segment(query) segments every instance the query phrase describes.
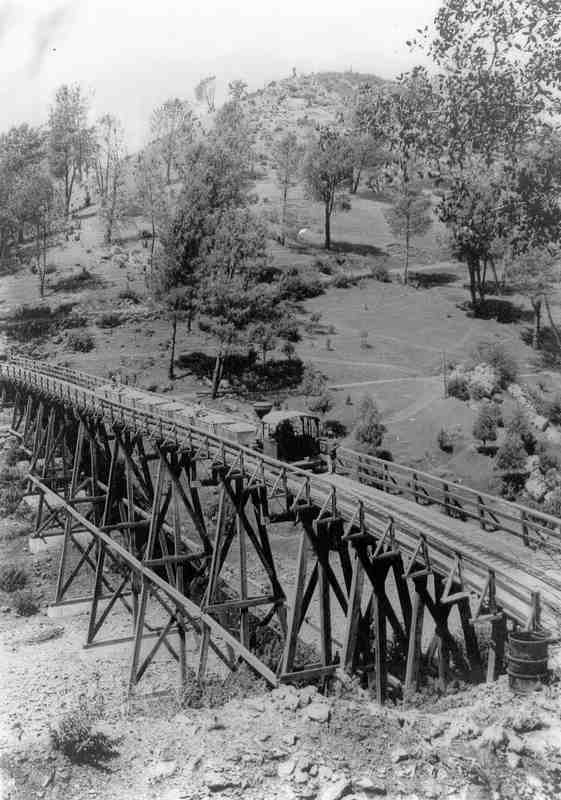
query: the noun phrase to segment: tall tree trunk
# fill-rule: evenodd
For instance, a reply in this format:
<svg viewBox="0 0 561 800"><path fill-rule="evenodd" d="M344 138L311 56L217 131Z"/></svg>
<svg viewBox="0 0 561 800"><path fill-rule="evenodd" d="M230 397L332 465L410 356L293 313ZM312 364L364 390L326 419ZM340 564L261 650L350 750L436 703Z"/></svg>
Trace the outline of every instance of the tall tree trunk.
<svg viewBox="0 0 561 800"><path fill-rule="evenodd" d="M351 186L350 192L353 196L356 194L359 186L360 180L362 173L362 166L359 166L356 171L351 181Z"/></svg>
<svg viewBox="0 0 561 800"><path fill-rule="evenodd" d="M224 354L221 348L217 354L213 373L211 395L212 399L215 399L217 396L220 384L222 377L224 361Z"/></svg>
<svg viewBox="0 0 561 800"><path fill-rule="evenodd" d="M327 202L325 205L325 249L330 251L331 247L331 238L330 223L331 211Z"/></svg>
<svg viewBox="0 0 561 800"><path fill-rule="evenodd" d="M172 318L172 329L171 346L169 367L168 372L168 376L170 380L174 380L175 378L174 366L175 360L176 338L177 332L177 311L174 310Z"/></svg>
<svg viewBox="0 0 561 800"><path fill-rule="evenodd" d="M541 298L531 301L534 313L534 326L532 340L532 345L533 349L538 350L540 346L541 322L541 310L542 300Z"/></svg>
<svg viewBox="0 0 561 800"><path fill-rule="evenodd" d="M286 241L286 226L287 208L288 186L285 182L283 189L282 205L281 220L281 234L280 238L281 240L281 244L284 248Z"/></svg>
<svg viewBox="0 0 561 800"><path fill-rule="evenodd" d="M171 158L166 159L166 184L170 186L171 180Z"/></svg>
<svg viewBox="0 0 561 800"><path fill-rule="evenodd" d="M500 292L500 284L496 268L495 261L493 257L490 258L490 263L493 274L493 276L497 293L498 295Z"/></svg>
<svg viewBox="0 0 561 800"><path fill-rule="evenodd" d="M475 310L477 306L476 284L475 269L475 265L472 260L468 260L468 267L470 286L469 285L472 304L473 309Z"/></svg>
<svg viewBox="0 0 561 800"><path fill-rule="evenodd" d="M409 261L410 239L410 231L408 226L406 231L405 246L405 259L403 279L403 282L406 286L408 283L408 275Z"/></svg>
<svg viewBox="0 0 561 800"><path fill-rule="evenodd" d="M553 320L550 307L549 300L546 293L544 293L543 297L547 314L551 329L554 335L558 348L561 349L561 337L558 329Z"/></svg>

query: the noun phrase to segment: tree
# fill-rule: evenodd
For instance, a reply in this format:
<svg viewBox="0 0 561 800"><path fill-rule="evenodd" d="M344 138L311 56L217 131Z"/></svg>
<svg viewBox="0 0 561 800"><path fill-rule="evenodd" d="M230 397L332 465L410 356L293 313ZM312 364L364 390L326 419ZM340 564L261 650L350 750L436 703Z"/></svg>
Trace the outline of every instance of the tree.
<svg viewBox="0 0 561 800"><path fill-rule="evenodd" d="M223 374L224 363L228 355L238 348L247 349L252 342L252 334L256 326L261 324L272 325L286 318L288 310L281 300L282 290L279 282L263 283L260 277L267 262L266 239L266 225L247 207L227 207L216 210L202 245L201 251L204 279L202 289L201 314L199 324L202 329L212 334L217 341L215 365L212 382L212 396L216 397Z"/></svg>
<svg viewBox="0 0 561 800"><path fill-rule="evenodd" d="M312 199L322 203L324 207L324 243L327 250L331 249L331 217L336 208L346 209L350 207L349 203L341 194L343 186L348 184L352 169L352 150L348 137L327 126L320 128L318 137L309 147L304 160L303 172L305 185L308 196Z"/></svg>
<svg viewBox="0 0 561 800"><path fill-rule="evenodd" d="M161 162L157 154L152 149L146 149L139 157L134 170L134 176L136 195L136 199L149 221L151 231L150 276L152 276L156 243L163 227L169 224L171 214L170 209L170 198L166 190L165 179L162 175Z"/></svg>
<svg viewBox="0 0 561 800"><path fill-rule="evenodd" d="M167 185L171 182L171 173L172 167L177 167L178 158L182 148L187 144L192 142L193 137L194 119L193 113L187 101L176 98L170 98L152 112L150 124L151 135L158 145L160 150L165 168L165 176Z"/></svg>
<svg viewBox="0 0 561 800"><path fill-rule="evenodd" d="M209 113L215 112L216 77L212 75L201 79L195 87L195 96L198 103L206 103Z"/></svg>
<svg viewBox="0 0 561 800"><path fill-rule="evenodd" d="M247 90L248 84L244 81L238 79L228 83L228 94L230 99L235 101L239 101L247 99Z"/></svg>
<svg viewBox="0 0 561 800"><path fill-rule="evenodd" d="M298 182L304 150L298 142L296 134L292 132L288 132L279 140L275 144L273 148L273 161L277 182L281 191L281 203L280 240L283 247L286 242L286 233L288 217L288 202L289 192Z"/></svg>
<svg viewBox="0 0 561 800"><path fill-rule="evenodd" d="M381 421L381 417L380 412L373 398L370 395L366 394L361 397L357 407L357 418L353 433L356 441L366 446L369 452L375 452L377 448L381 445L386 428Z"/></svg>
<svg viewBox="0 0 561 800"><path fill-rule="evenodd" d="M481 440L485 448L488 441L495 441L497 437L497 416L496 407L491 403L483 403L480 407L479 411L473 426L473 434L475 438Z"/></svg>
<svg viewBox="0 0 561 800"><path fill-rule="evenodd" d="M65 216L69 215L71 201L77 177L81 179L83 167L90 161L95 145L95 138L93 129L87 126L88 104L79 85L62 85L56 92L54 105L50 109L48 135L50 169L54 178L62 180L63 186Z"/></svg>
<svg viewBox="0 0 561 800"><path fill-rule="evenodd" d="M403 283L408 284L408 275L411 238L415 236L420 236L427 232L432 224L432 218L429 212L431 205L430 197L417 185L413 182L400 181L396 186L394 183L393 190L392 205L385 213L385 218L394 236L404 239L405 250L403 279Z"/></svg>
<svg viewBox="0 0 561 800"><path fill-rule="evenodd" d="M95 170L97 187L100 203L100 213L105 225L104 239L107 244L111 243L115 224L123 214L124 174L125 170L124 133L120 122L114 115L106 114L99 119L98 126L98 140L96 152Z"/></svg>
<svg viewBox="0 0 561 800"><path fill-rule="evenodd" d="M536 349L540 348L542 304L547 297L552 292L555 285L559 283L559 254L546 248L536 247L530 249L514 258L507 269L507 277L512 287L530 300L534 315L534 326L532 340L532 346ZM551 329L556 330L555 325Z"/></svg>
<svg viewBox="0 0 561 800"><path fill-rule="evenodd" d="M64 206L57 194L55 186L48 172L38 166L29 176L28 191L28 199L26 203L26 211L27 219L34 229L35 235L35 259L36 271L39 281L40 297L44 296L47 271L47 252L52 243L52 237L59 225L64 211Z"/></svg>

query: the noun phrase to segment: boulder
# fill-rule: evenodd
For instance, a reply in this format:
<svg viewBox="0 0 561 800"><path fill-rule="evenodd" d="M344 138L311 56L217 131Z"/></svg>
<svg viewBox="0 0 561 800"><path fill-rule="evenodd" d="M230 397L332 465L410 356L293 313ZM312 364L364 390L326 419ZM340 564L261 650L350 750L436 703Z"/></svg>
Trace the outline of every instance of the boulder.
<svg viewBox="0 0 561 800"><path fill-rule="evenodd" d="M321 788L316 800L339 800L352 792L352 788L351 781L347 778L342 778L334 783L329 784Z"/></svg>
<svg viewBox="0 0 561 800"><path fill-rule="evenodd" d="M540 502L546 495L548 488L544 478L539 472L534 471L525 483L524 487L526 492L531 498L537 502Z"/></svg>
<svg viewBox="0 0 561 800"><path fill-rule="evenodd" d="M324 702L314 702L305 708L305 716L309 719L321 723L328 723L330 716L330 706Z"/></svg>

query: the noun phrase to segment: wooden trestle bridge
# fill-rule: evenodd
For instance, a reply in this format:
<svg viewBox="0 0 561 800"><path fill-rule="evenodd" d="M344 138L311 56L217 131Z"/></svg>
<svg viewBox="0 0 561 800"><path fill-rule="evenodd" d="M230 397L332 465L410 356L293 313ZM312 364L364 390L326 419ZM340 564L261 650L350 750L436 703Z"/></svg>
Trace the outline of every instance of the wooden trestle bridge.
<svg viewBox="0 0 561 800"><path fill-rule="evenodd" d="M345 673L363 675L381 703L398 681L405 692L415 691L423 669L432 669L444 684L454 668L477 680L493 680L502 668L506 633L511 627L557 629L561 619L561 575L556 571L561 552L561 520L399 466L341 449L340 457L348 475L314 475L266 457L253 449L150 410L150 393L145 393L146 403L112 399L100 388L108 381L47 363L15 358L0 364L0 384L3 406L12 408L12 429L29 459L28 486L37 503L35 537L58 536L61 542L55 606L88 601L87 645L99 642L104 626L121 605L132 616L131 655L130 687L132 691L162 646L178 661L181 682L188 672L186 638L193 635L198 657L194 667L203 677L210 657L234 669L244 661L271 686L283 681L311 681ZM396 670L388 669L389 634L403 658ZM257 593L249 573L258 564L264 577ZM491 628L483 653L476 630L481 624ZM92 576L86 596L76 597L76 588L84 585L84 572ZM286 570L286 541L299 541ZM314 644L303 642L308 621L316 633ZM280 551L275 531L282 531L285 552ZM149 610L157 609L159 623L150 622Z"/></svg>

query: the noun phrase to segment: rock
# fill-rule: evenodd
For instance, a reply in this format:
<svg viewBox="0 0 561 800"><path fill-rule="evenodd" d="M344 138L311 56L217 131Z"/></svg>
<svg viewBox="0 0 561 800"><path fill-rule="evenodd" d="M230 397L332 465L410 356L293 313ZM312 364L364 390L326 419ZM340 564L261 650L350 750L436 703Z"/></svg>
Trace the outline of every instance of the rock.
<svg viewBox="0 0 561 800"><path fill-rule="evenodd" d="M526 458L525 465L525 469L528 473L532 473L540 469L540 457L537 455L531 455Z"/></svg>
<svg viewBox="0 0 561 800"><path fill-rule="evenodd" d="M324 765L320 765L318 771L318 778L322 783L327 782L332 778L333 774L333 770L328 766Z"/></svg>
<svg viewBox="0 0 561 800"><path fill-rule="evenodd" d="M204 777L204 782L208 789L213 792L221 791L228 788L238 788L242 783L238 780L234 780L227 776L215 771L208 771Z"/></svg>
<svg viewBox="0 0 561 800"><path fill-rule="evenodd" d="M427 798L441 798L441 788L442 788L438 782L431 777L422 784L422 789L423 795Z"/></svg>
<svg viewBox="0 0 561 800"><path fill-rule="evenodd" d="M382 796L387 794L386 788L383 782L374 780L367 776L363 776L354 781L354 786L360 789L369 795L375 795Z"/></svg>
<svg viewBox="0 0 561 800"><path fill-rule="evenodd" d="M521 737L514 733L510 732L508 735L508 745L507 749L513 753L517 754L521 754L524 750L524 742Z"/></svg>
<svg viewBox="0 0 561 800"><path fill-rule="evenodd" d="M329 784L321 789L317 797L317 800L339 800L352 792L351 781L347 778L342 778L335 783Z"/></svg>
<svg viewBox="0 0 561 800"><path fill-rule="evenodd" d="M298 736L295 734L287 734L282 737L282 742L290 746L294 746L298 740Z"/></svg>
<svg viewBox="0 0 561 800"><path fill-rule="evenodd" d="M296 764L295 759L290 759L286 761L279 764L277 770L279 777L284 778L289 777L293 772L295 768Z"/></svg>
<svg viewBox="0 0 561 800"><path fill-rule="evenodd" d="M396 764L406 760L413 756L404 748L399 746L392 750L391 755L391 759L392 763Z"/></svg>
<svg viewBox="0 0 561 800"><path fill-rule="evenodd" d="M265 710L265 705L263 701L255 698L251 698L245 701L245 707L258 713L263 713Z"/></svg>
<svg viewBox="0 0 561 800"><path fill-rule="evenodd" d="M321 723L328 723L330 716L330 708L328 704L323 702L312 702L305 710L305 716L309 719Z"/></svg>
<svg viewBox="0 0 561 800"><path fill-rule="evenodd" d="M317 694L317 688L314 686L307 686L300 690L298 694L299 696L299 707L302 708L306 707L313 699Z"/></svg>
<svg viewBox="0 0 561 800"><path fill-rule="evenodd" d="M149 782L154 782L168 778L175 773L177 766L176 761L160 761L150 767L148 771L148 778Z"/></svg>
<svg viewBox="0 0 561 800"><path fill-rule="evenodd" d="M512 752L507 752L507 763L510 769L516 769L520 765L521 761L520 756Z"/></svg>
<svg viewBox="0 0 561 800"><path fill-rule="evenodd" d="M506 733L503 727L499 725L491 725L484 729L481 735L479 742L479 747L488 747L492 750L495 750L503 744L506 740Z"/></svg>

